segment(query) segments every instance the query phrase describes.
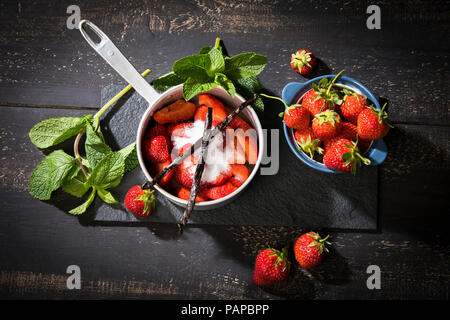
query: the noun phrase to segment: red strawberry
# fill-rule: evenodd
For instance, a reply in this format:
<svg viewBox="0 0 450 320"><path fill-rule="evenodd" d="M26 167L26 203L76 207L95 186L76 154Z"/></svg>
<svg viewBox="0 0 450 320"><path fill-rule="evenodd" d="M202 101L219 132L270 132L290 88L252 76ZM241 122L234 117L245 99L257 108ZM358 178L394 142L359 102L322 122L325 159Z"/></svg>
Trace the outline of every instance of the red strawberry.
<svg viewBox="0 0 450 320"><path fill-rule="evenodd" d="M174 170L170 170L166 175L158 181L158 186L159 184L162 188L163 187L167 186L170 182L174 173ZM157 174L158 174L167 166L171 164L171 160L170 159L162 163L155 163L155 166L153 172L155 178Z"/></svg>
<svg viewBox="0 0 450 320"><path fill-rule="evenodd" d="M357 141L358 139L357 127L353 124L348 122L343 122L341 125L337 135L338 137L350 140L351 141Z"/></svg>
<svg viewBox="0 0 450 320"><path fill-rule="evenodd" d="M384 110L386 103L381 110L377 109L372 106L367 108L361 112L358 116L357 122L358 132L359 137L364 140L376 140L384 137L392 126L388 121L388 117L386 112Z"/></svg>
<svg viewBox="0 0 450 320"><path fill-rule="evenodd" d="M345 173L349 173L356 174L356 169L360 166L362 161L365 165L370 165L370 160L365 158L361 156L357 147L357 143L346 139L340 139L335 142L327 149L323 159L323 162L326 167L332 170L337 170Z"/></svg>
<svg viewBox="0 0 450 320"><path fill-rule="evenodd" d="M169 134L165 126L157 123L147 130L145 137L145 140L151 140L155 137L158 136L162 136L166 138L167 142L171 141L170 140L169 138Z"/></svg>
<svg viewBox="0 0 450 320"><path fill-rule="evenodd" d="M342 138L338 136L333 138L332 138L328 140L324 141L324 154L328 153L327 152L331 147L334 143L341 139Z"/></svg>
<svg viewBox="0 0 450 320"><path fill-rule="evenodd" d="M264 250L260 251L256 259L254 272L253 276L253 280L257 286L264 286L276 284L284 282L288 278L290 270L290 263L287 258L287 247L281 252L271 248L269 248Z"/></svg>
<svg viewBox="0 0 450 320"><path fill-rule="evenodd" d="M193 122L181 122L183 123L170 124L167 129L169 135L174 135L180 137L187 137L185 134L185 130L193 127Z"/></svg>
<svg viewBox="0 0 450 320"><path fill-rule="evenodd" d="M291 55L291 62L290 64L292 69L298 73L302 75L308 74L312 72L312 70L316 67L317 63L317 61L314 55L311 51L304 49L300 49L302 50L299 50L295 53Z"/></svg>
<svg viewBox="0 0 450 320"><path fill-rule="evenodd" d="M320 113L315 116L312 122L312 129L316 137L320 140L324 141L332 138L336 136L338 132L341 125L341 119L339 115L335 112L330 110L325 111Z"/></svg>
<svg viewBox="0 0 450 320"><path fill-rule="evenodd" d="M186 159L175 169L174 178L177 183L182 186L189 189L191 188L193 182L193 178L195 171L195 163L192 162L192 157L189 157Z"/></svg>
<svg viewBox="0 0 450 320"><path fill-rule="evenodd" d="M352 93L344 88L346 94L344 98L344 101L340 107L341 112L344 118L351 122L351 123L356 124L359 113L365 109L367 102L365 97L356 93Z"/></svg>
<svg viewBox="0 0 450 320"><path fill-rule="evenodd" d="M177 196L181 199L185 200L189 200L190 193L190 189L188 189L184 187L179 187L178 191L177 192ZM201 191L197 194L195 202L202 202L207 201L209 200L207 196L204 194L205 193Z"/></svg>
<svg viewBox="0 0 450 320"><path fill-rule="evenodd" d="M209 187L205 189L205 195L214 200L219 199L228 195L235 191L237 188L230 182L226 182L225 184L217 186Z"/></svg>
<svg viewBox="0 0 450 320"><path fill-rule="evenodd" d="M324 251L328 251L325 245L329 245L332 243L327 242L328 236L323 239L316 233L312 232L308 232L299 237L296 241L294 245L294 251L295 257L298 262L303 268L307 269L312 268L318 265L322 262L324 255Z"/></svg>
<svg viewBox="0 0 450 320"><path fill-rule="evenodd" d="M195 120L205 120L206 118L207 108L209 107L213 109L213 115L212 113L213 120L219 121L219 123L223 121L227 116L229 114L224 105L221 101L212 95L204 93L198 95L199 101L199 106L194 117Z"/></svg>
<svg viewBox="0 0 450 320"><path fill-rule="evenodd" d="M247 167L245 165L241 164L231 164L231 170L232 176L230 180L230 181L234 186L238 188L239 187L246 181L249 176L249 171Z"/></svg>
<svg viewBox="0 0 450 320"><path fill-rule="evenodd" d="M231 128L235 129L239 129L239 128L244 130L245 131L251 128L251 127L248 123L238 116L236 116L229 124Z"/></svg>
<svg viewBox="0 0 450 320"><path fill-rule="evenodd" d="M181 99L159 110L155 113L153 117L157 123L161 124L174 123L184 121L191 119L194 115L196 108L195 104Z"/></svg>
<svg viewBox="0 0 450 320"><path fill-rule="evenodd" d="M311 85L312 89L311 89L304 95L301 103L303 107L309 110L313 116L317 115L317 114L329 109L333 110L337 109L337 107L343 103L339 96L338 92L334 89L333 84L343 71L341 71L332 81L328 81L328 78L322 78L318 83L314 83Z"/></svg>
<svg viewBox="0 0 450 320"><path fill-rule="evenodd" d="M154 191L147 190L143 190L141 186L137 185L131 188L130 188L125 197L124 204L126 209L131 213L138 218L144 218L149 216L153 212L155 208L156 202L155 198L153 194Z"/></svg>
<svg viewBox="0 0 450 320"><path fill-rule="evenodd" d="M323 149L319 146L321 141L317 139L311 127L310 126L307 130L300 132L302 131L295 131L295 132L294 136L297 143L303 152L307 153L312 158L313 158L315 151L322 155Z"/></svg>
<svg viewBox="0 0 450 320"><path fill-rule="evenodd" d="M287 107L284 113L280 113L280 116L283 116L285 124L289 127L297 130L302 131L306 130L309 126L310 120L310 112L298 104Z"/></svg>
<svg viewBox="0 0 450 320"><path fill-rule="evenodd" d="M144 140L143 149L144 157L149 161L153 163L163 162L167 161L170 157L168 144L166 138L162 136L157 136L150 140Z"/></svg>

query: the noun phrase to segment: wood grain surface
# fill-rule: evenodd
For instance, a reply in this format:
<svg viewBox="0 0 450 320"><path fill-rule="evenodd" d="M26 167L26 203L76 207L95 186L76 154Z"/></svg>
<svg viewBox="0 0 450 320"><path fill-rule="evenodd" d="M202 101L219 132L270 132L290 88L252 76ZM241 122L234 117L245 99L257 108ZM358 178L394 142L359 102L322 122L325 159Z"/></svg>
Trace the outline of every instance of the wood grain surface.
<svg viewBox="0 0 450 320"><path fill-rule="evenodd" d="M64 212L74 207L73 199L59 191L51 201L42 202L32 198L27 191L28 180L34 168L49 150L40 151L29 142L28 131L37 121L50 117L95 113L101 102L101 88L109 84L126 84L85 42L78 31L66 29L67 9L71 1L1 1L0 9L0 298L5 299L295 299L449 299L450 250L448 233L449 149L449 107L448 90L450 86L449 57L450 8L448 1L399 1L377 1L382 13L382 30L368 30L366 9L370 2L348 1L248 1L170 0L113 2L78 0L82 18L91 20L105 32L139 71L151 68L150 79L168 72L177 58L196 53L203 45L212 45L216 37L222 38L229 55L251 50L266 55L270 61L260 78L266 91L279 96L286 82L308 80L291 71L289 64L290 54L300 48L312 49L320 60L319 68L311 77L346 70L345 74L363 83L380 99L389 103L389 115L395 127L386 138L389 154L387 160L379 167L378 196L378 226L375 231L365 232L342 229L318 229L321 234L330 233L333 244L332 250L322 265L311 271L302 270L295 262L288 283L261 289L252 283L253 264L258 251L268 246L280 248L307 230L307 226L293 227L215 226L187 227L182 237L177 236L175 224L100 225L93 223L92 213L76 218ZM275 120L282 107L277 103L269 102L260 118L264 128L276 128ZM68 290L66 268L73 264L79 265L82 273L82 290ZM381 290L367 290L368 265L379 265L382 271ZM70 153L72 146L69 140L62 147Z"/></svg>

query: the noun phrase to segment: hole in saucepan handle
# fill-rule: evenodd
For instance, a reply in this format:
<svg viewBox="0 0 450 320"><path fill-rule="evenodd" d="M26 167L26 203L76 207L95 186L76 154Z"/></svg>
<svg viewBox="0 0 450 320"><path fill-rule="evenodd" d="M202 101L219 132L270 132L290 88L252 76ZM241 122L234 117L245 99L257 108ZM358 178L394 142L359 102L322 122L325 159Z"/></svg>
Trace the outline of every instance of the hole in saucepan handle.
<svg viewBox="0 0 450 320"><path fill-rule="evenodd" d="M81 33L88 43L94 48L95 48L99 47L102 43L108 39L106 35L94 24L88 20L82 20L79 24L79 29Z"/></svg>

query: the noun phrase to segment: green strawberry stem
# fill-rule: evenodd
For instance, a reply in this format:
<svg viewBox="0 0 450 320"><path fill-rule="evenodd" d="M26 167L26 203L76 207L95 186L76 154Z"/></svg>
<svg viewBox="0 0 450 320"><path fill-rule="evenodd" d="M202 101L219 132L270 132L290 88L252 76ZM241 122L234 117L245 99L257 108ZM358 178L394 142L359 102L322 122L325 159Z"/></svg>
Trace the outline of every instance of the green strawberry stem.
<svg viewBox="0 0 450 320"><path fill-rule="evenodd" d="M286 108L286 113L287 111L289 115L289 109L292 109L292 107L288 105L285 101L278 97L268 95L261 93L260 94L260 95L268 98L275 99L280 101L284 104ZM282 118L284 116L284 112L280 112L282 113L279 113L279 117Z"/></svg>
<svg viewBox="0 0 450 320"><path fill-rule="evenodd" d="M342 70L337 74L329 85L328 89L327 90L327 95L328 95L330 91L332 86L337 79L345 70L344 68L343 70Z"/></svg>
<svg viewBox="0 0 450 320"><path fill-rule="evenodd" d="M132 88L132 86L128 85L104 105L94 116L94 121L96 125L94 129L97 130L98 128L99 120L100 116L118 100ZM80 140L86 130L86 127L84 127L77 136L74 143L74 154L82 171L86 178L90 177L87 172L82 163L82 157L80 156L78 148ZM148 69L141 74L143 78L148 75L152 70Z"/></svg>

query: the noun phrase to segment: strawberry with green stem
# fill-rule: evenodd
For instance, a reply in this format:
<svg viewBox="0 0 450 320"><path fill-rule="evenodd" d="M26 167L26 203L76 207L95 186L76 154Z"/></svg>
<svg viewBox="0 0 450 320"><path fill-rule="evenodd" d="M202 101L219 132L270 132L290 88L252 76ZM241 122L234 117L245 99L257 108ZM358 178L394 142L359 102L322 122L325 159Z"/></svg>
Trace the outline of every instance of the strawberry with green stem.
<svg viewBox="0 0 450 320"><path fill-rule="evenodd" d="M145 218L151 215L155 208L156 202L154 195L154 190L144 190L140 185L136 185L129 189L125 197L124 204L126 209L136 217L139 218Z"/></svg>
<svg viewBox="0 0 450 320"><path fill-rule="evenodd" d="M322 262L325 252L328 252L327 245L331 245L331 243L327 241L329 235L322 239L318 233L313 232L309 232L300 236L296 241L294 245L294 251L295 257L298 262L303 268L308 269L318 266Z"/></svg>
<svg viewBox="0 0 450 320"><path fill-rule="evenodd" d="M305 75L311 73L314 68L316 67L317 63L317 61L314 55L310 50L302 49L300 50L299 50L295 53L291 55L291 60L290 64L292 69L298 73L302 75Z"/></svg>
<svg viewBox="0 0 450 320"><path fill-rule="evenodd" d="M354 124L358 123L357 122L358 115L365 109L367 104L367 100L364 96L352 91L348 90L344 88L342 91L344 93L343 102L340 108L342 114L344 118Z"/></svg>
<svg viewBox="0 0 450 320"><path fill-rule="evenodd" d="M313 116L328 109L334 110L338 106L342 104L342 100L339 96L337 90L333 89L333 86L338 77L345 71L341 70L330 83L327 78L322 78L318 83L314 83L310 86L313 88L309 90L303 97L302 102L302 106L310 111Z"/></svg>
<svg viewBox="0 0 450 320"><path fill-rule="evenodd" d="M260 251L256 259L254 272L253 277L254 283L259 286L266 286L276 284L283 282L288 278L290 270L290 263L288 260L287 246L281 252L275 249L270 248Z"/></svg>
<svg viewBox="0 0 450 320"><path fill-rule="evenodd" d="M310 156L312 160L316 152L320 154L324 153L323 152L323 149L319 146L321 142L319 139L317 139L311 127L306 130L301 132L302 131L296 131L294 134L295 139L301 150Z"/></svg>
<svg viewBox="0 0 450 320"><path fill-rule="evenodd" d="M332 170L336 170L341 172L348 173L356 174L357 168L361 166L361 162L366 165L370 165L370 160L362 156L357 146L357 142L353 142L347 139L340 139L335 142L329 147L327 147L323 160L324 165L328 168Z"/></svg>
<svg viewBox="0 0 450 320"><path fill-rule="evenodd" d="M358 115L357 122L358 134L361 139L366 140L375 140L383 138L393 126L389 123L387 114L384 110L387 104L385 102L381 110L371 106L365 109Z"/></svg>
<svg viewBox="0 0 450 320"><path fill-rule="evenodd" d="M285 101L278 97L271 96L264 94L259 94L268 98L275 99L280 101L284 104L286 108L284 112L279 113L279 116L282 117L286 125L291 128L297 130L302 131L306 130L309 126L310 120L310 114L308 110L304 108L299 104L296 104L289 106Z"/></svg>
<svg viewBox="0 0 450 320"><path fill-rule="evenodd" d="M321 140L324 141L328 140L336 136L339 130L342 123L341 119L338 113L330 110L326 110L316 115L315 116L312 122L312 129L316 137Z"/></svg>

